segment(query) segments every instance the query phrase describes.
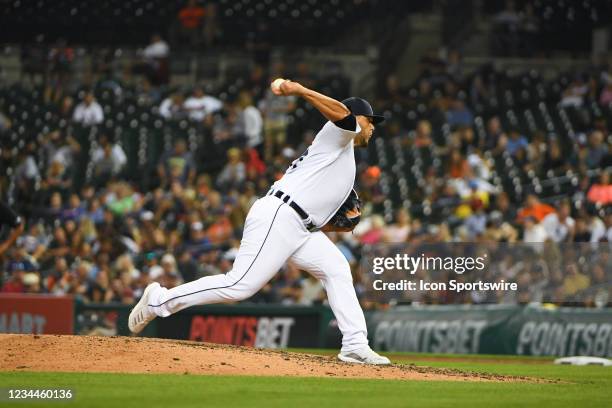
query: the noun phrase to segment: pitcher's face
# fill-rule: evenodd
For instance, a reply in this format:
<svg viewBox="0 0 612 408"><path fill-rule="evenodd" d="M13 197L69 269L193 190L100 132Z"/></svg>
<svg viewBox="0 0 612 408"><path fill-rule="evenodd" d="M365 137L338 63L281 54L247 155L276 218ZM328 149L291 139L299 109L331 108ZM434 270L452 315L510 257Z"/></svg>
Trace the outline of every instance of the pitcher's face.
<svg viewBox="0 0 612 408"><path fill-rule="evenodd" d="M356 119L361 129L360 133L355 137L354 142L354 146L359 147L365 147L368 145L369 141L373 134L375 127L373 123L373 119L369 117L361 115L357 115Z"/></svg>

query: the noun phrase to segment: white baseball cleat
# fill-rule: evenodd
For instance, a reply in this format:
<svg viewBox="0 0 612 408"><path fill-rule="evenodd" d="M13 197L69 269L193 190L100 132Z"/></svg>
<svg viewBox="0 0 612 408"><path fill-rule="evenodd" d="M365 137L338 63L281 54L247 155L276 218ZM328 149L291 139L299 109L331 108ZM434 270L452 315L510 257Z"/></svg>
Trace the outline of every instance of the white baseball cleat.
<svg viewBox="0 0 612 408"><path fill-rule="evenodd" d="M357 350L346 352L342 352L337 356L339 360L349 363L360 364L383 365L387 365L391 364L390 360L386 357L380 355L373 351L368 345L362 348Z"/></svg>
<svg viewBox="0 0 612 408"><path fill-rule="evenodd" d="M146 287L139 301L130 313L128 320L128 326L130 331L135 334L139 333L154 319L157 315L148 310L149 296L152 290L160 287L159 283L153 282Z"/></svg>

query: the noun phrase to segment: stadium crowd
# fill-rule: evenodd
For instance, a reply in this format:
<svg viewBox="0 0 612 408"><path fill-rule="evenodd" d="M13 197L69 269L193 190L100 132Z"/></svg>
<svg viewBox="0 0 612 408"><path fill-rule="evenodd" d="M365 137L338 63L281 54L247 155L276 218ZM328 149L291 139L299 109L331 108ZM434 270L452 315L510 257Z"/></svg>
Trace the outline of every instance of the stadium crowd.
<svg viewBox="0 0 612 408"><path fill-rule="evenodd" d="M198 85L188 92L162 87L132 86L102 77L91 92L62 79L63 88L54 87L57 97L46 97L55 115L70 124L18 145L3 144L0 156L1 167L12 171L1 180L2 192L11 191L15 208L27 218L26 228L17 245L2 256L1 292L74 294L89 302L135 302L148 282L155 280L168 287L231 269L247 211L312 140L317 129L313 124L292 138L288 129L308 112L300 100L273 97L267 89L268 80L283 73L278 66L268 73L262 68L255 69L236 92L213 95ZM375 244L477 242L529 243L546 241L558 249L572 243L612 242L612 200L610 135L605 118L588 117L576 138L579 151L565 152L557 138L538 130L531 135L518 128L506 128L495 109L488 111L484 137L473 129L476 112L493 91L489 76L465 74L459 56L424 61L422 74L413 89L403 89L392 75L375 106L392 114L377 136L399 144L403 150L430 148L446 164L426 170L423 183L411 194L418 202L427 202L445 210L443 219L434 219L396 202L394 219L385 218L378 207L386 198L380 182L382 170L371 151L358 153L357 189L365 203L363 220L353 233L329 234L352 265L359 293L366 294L369 270L361 262L363 251ZM205 151L180 133L160 155L147 184L131 171L121 139L101 126L109 118L95 96L104 90L119 88L146 100L165 121L188 121L213 141L214 149ZM533 190L518 196L493 184L491 157L509 155L522 170L548 178L572 172L580 177L569 193L550 199ZM289 264L250 301L308 305L326 301L323 287L318 281ZM581 109L594 103L609 110L612 76L607 67L596 67L585 74L577 73L556 102ZM592 262L572 266L580 276L551 280L549 284L568 289L554 291L558 303L595 283L610 285L612 257L603 255ZM71 126L101 128L88 152L71 131ZM283 66L285 76L305 81L316 89L325 81L309 73L303 65L293 71ZM75 184L76 162L84 155L90 159L92 172L85 183ZM393 112L413 109L421 113L412 129L393 117ZM9 134L17 111L0 110L0 133ZM451 129L446 140L437 141L431 126L439 117ZM473 296L460 301L492 301ZM446 296L426 302L448 302ZM509 300L523 303L531 299L523 297ZM509 280L524 276L518 271Z"/></svg>

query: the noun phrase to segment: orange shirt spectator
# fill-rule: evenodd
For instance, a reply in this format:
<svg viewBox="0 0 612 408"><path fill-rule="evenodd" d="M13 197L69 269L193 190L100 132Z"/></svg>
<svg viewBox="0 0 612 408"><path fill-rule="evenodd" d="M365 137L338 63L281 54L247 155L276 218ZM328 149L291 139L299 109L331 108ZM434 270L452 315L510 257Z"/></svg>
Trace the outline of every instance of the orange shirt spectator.
<svg viewBox="0 0 612 408"><path fill-rule="evenodd" d="M466 160L462 160L461 162L451 164L450 168L449 169L449 176L452 178L458 179L462 178L468 173L469 169L469 165L467 161Z"/></svg>
<svg viewBox="0 0 612 408"><path fill-rule="evenodd" d="M587 195L587 199L591 202L598 204L607 205L612 204L612 184L609 183L609 176L605 175L606 176L602 175L602 180L598 184L593 184L589 190Z"/></svg>
<svg viewBox="0 0 612 408"><path fill-rule="evenodd" d="M555 212L555 209L551 206L540 202L538 198L534 195L529 195L526 200L527 205L520 210L518 214L518 221L522 221L528 217L532 217L536 219L538 223L542 221L548 214Z"/></svg>
<svg viewBox="0 0 612 408"><path fill-rule="evenodd" d="M603 172L600 177L599 183L593 184L589 190L587 195L587 199L591 202L604 205L612 204L612 186L610 183L610 172Z"/></svg>
<svg viewBox="0 0 612 408"><path fill-rule="evenodd" d="M448 173L450 178L458 179L466 176L470 170L468 162L457 149L453 149L450 154L448 166Z"/></svg>
<svg viewBox="0 0 612 408"><path fill-rule="evenodd" d="M220 216L207 230L207 236L212 243L215 244L221 243L230 238L232 234L233 230L231 223L228 217L224 216Z"/></svg>
<svg viewBox="0 0 612 408"><path fill-rule="evenodd" d="M200 26L203 19L205 15L205 9L197 4L195 1L190 1L187 6L180 10L178 17L180 21L182 26L187 29L194 29Z"/></svg>

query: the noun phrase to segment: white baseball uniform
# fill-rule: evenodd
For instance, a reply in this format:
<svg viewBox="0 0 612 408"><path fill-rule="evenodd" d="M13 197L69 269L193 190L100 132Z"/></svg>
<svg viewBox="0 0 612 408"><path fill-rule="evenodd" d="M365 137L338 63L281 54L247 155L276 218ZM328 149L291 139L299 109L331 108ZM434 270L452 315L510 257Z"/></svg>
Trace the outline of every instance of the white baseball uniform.
<svg viewBox="0 0 612 408"><path fill-rule="evenodd" d="M166 317L173 313L194 305L239 301L250 297L266 284L288 260L320 279L327 293L328 300L343 335L342 351L347 352L359 349L368 344L365 318L357 299L348 262L339 250L319 228L325 225L347 198L353 186L356 169L354 155L353 140L360 130L358 123L354 132L342 129L331 122L327 122L304 154L293 162L283 177L274 184L269 194L255 202L247 215L240 247L231 271L226 274L205 277L171 289L159 288L152 292L148 306L157 316ZM306 220L290 205L293 201L309 216Z"/></svg>

